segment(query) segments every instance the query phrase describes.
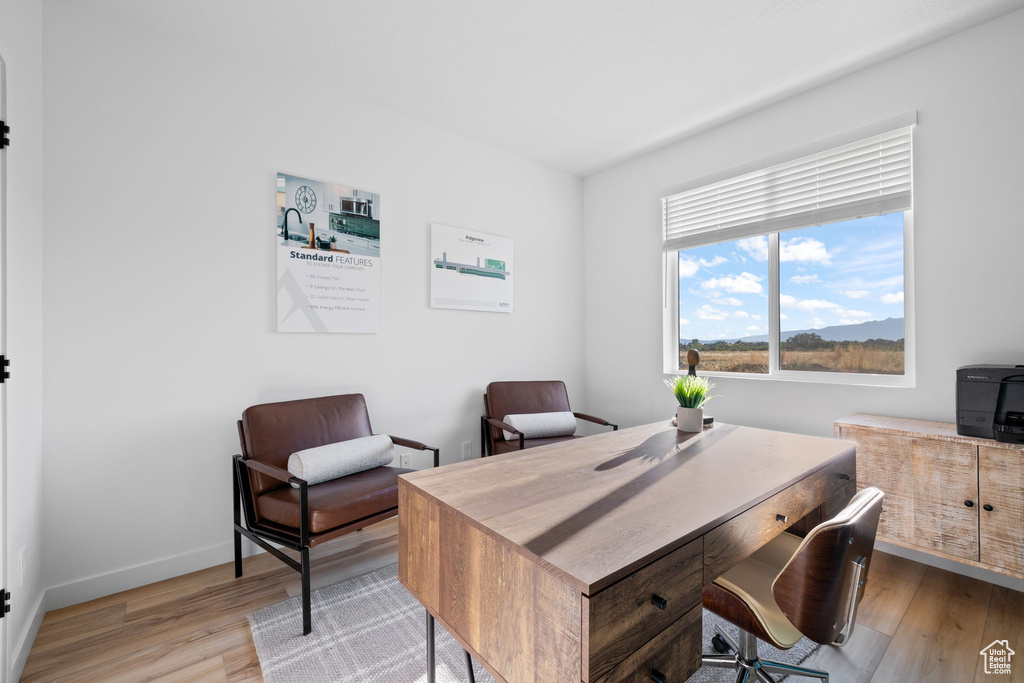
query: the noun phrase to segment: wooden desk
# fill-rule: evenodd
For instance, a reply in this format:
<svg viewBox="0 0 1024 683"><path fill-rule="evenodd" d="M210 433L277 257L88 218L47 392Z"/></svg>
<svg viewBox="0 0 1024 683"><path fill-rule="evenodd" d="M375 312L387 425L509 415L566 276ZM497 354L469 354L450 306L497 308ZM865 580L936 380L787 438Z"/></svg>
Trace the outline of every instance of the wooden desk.
<svg viewBox="0 0 1024 683"><path fill-rule="evenodd" d="M400 476L399 481L399 577L402 583L497 680L514 682L649 681L655 669L669 682L683 681L700 667L702 587L803 517L813 524L843 508L855 492L855 449L852 443L721 424L697 434L684 434L664 422Z"/></svg>

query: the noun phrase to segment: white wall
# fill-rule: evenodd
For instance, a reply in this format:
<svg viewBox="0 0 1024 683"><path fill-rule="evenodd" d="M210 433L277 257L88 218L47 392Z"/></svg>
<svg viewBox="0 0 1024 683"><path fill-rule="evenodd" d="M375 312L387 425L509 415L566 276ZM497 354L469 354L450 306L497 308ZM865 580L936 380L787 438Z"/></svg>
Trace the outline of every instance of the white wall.
<svg viewBox="0 0 1024 683"><path fill-rule="evenodd" d="M62 3L45 4L46 253L44 293L45 536L50 608L231 559L229 456L238 450L235 423L244 408L255 403L347 392L365 393L375 429L439 445L443 461L458 459L463 440L478 448L482 390L491 379L562 377L582 410L582 182L572 176L306 83L292 73L273 73ZM279 170L380 192L382 205L382 331L371 335L277 334L275 328L275 174ZM515 238L515 314L507 315L429 309L429 223L435 221ZM416 453L413 466L427 466L431 455ZM295 360L298 348L309 361Z"/></svg>
<svg viewBox="0 0 1024 683"><path fill-rule="evenodd" d="M973 363L1024 363L1024 321L1018 300L1024 285L1024 234L1020 200L1024 146L1024 91L1019 70L1024 61L1024 10L1005 17L886 62L587 178L584 184L586 379L588 409L629 426L670 416L674 400L662 384L662 294L660 198L669 187L748 163L912 110L920 112L915 136L914 259L916 270L917 387L912 389L877 388L729 378L716 380L718 397L709 406L710 413L727 422L830 436L834 419L856 412L953 421L955 367Z"/></svg>
<svg viewBox="0 0 1024 683"><path fill-rule="evenodd" d="M12 142L7 151L7 232L3 267L6 272L7 342L4 351L12 361L11 378L6 385L7 419L5 432L7 461L6 481L7 555L7 587L12 593L12 609L6 619L8 680L18 679L43 614L41 602L43 596L42 507L41 275L42 197L42 10L36 0L3 0L0 4L0 55L6 64L8 117Z"/></svg>

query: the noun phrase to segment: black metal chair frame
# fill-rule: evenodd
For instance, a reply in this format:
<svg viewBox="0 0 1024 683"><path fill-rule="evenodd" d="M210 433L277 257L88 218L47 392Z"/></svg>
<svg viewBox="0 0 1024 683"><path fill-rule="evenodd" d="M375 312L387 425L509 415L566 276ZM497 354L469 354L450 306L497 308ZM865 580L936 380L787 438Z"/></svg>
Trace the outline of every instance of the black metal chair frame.
<svg viewBox="0 0 1024 683"><path fill-rule="evenodd" d="M494 454L489 431L490 426L509 432L517 436L519 441L519 450L523 450L525 446L525 434L512 426L500 420L481 415L481 457L486 457ZM617 431L619 426L603 419L577 412L573 412L574 417L603 426L611 426L613 431Z"/></svg>
<svg viewBox="0 0 1024 683"><path fill-rule="evenodd" d="M233 456L233 490L234 552L235 579L243 576L241 537L244 536L280 560L301 575L302 592L303 636L311 633L310 572L308 513L308 483L285 470L254 459L246 459L239 453ZM288 484L298 485L300 501L300 524L297 536L278 529L259 523L254 507L249 470L256 471ZM338 527L332 531L347 529L357 531L368 525L397 515L397 506ZM439 467L439 450L411 440L391 436L394 445L417 449L433 451L433 467ZM296 560L273 546L267 541L272 541L299 553L300 557ZM244 512L245 526L241 525Z"/></svg>

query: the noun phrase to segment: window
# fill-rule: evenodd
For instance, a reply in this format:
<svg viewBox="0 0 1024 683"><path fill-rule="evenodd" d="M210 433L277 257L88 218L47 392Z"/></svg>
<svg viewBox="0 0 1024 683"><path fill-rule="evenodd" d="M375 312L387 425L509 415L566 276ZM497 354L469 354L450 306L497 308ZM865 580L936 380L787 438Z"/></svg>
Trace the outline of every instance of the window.
<svg viewBox="0 0 1024 683"><path fill-rule="evenodd" d="M769 273L767 245L765 241L764 258L754 258L745 252L743 240L681 250L678 255L679 349L677 370L686 370L686 352L693 347L701 351L701 370L765 374L769 372L768 316L768 283Z"/></svg>
<svg viewBox="0 0 1024 683"><path fill-rule="evenodd" d="M911 126L672 195L663 199L667 283L666 314L666 372L686 372L686 351L695 348L701 352L700 371L815 381L905 385L913 383L908 262L911 215Z"/></svg>

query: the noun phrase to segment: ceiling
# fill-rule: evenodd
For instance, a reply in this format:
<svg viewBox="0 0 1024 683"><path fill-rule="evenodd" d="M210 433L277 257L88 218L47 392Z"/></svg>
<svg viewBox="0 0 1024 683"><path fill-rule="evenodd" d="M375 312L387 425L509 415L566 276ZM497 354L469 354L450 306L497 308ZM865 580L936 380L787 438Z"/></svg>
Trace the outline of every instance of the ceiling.
<svg viewBox="0 0 1024 683"><path fill-rule="evenodd" d="M1023 7L1024 0L292 0L77 0L82 4L262 64L282 66L299 76L406 115L584 177L623 160L858 69Z"/></svg>

